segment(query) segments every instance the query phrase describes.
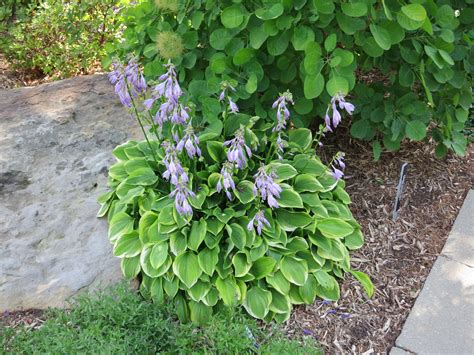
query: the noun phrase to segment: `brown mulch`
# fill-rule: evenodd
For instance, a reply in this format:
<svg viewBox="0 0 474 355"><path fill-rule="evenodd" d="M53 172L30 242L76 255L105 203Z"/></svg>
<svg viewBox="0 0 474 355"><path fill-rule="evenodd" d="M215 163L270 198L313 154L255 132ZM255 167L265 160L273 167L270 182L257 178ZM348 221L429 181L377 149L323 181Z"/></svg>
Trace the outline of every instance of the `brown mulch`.
<svg viewBox="0 0 474 355"><path fill-rule="evenodd" d="M317 301L314 305L297 307L286 326L286 330L289 335L311 334L323 347L327 353L387 353L394 344L433 264L443 247L453 223L467 193L474 185L474 144L468 148L468 154L464 158L449 156L442 161L434 157L434 146L421 143L406 143L398 153L383 153L380 162L373 162L371 147L348 139L346 134L334 145L326 149L330 151L341 150L346 152L346 177L347 189L353 201L351 208L355 217L360 223L365 235L366 241L362 249L352 253L352 267L370 274L376 289L373 299L368 299L358 282L350 276L341 284L341 300L331 303ZM408 172L399 215L396 222L392 222L392 212L401 166L405 161L409 163Z"/></svg>
<svg viewBox="0 0 474 355"><path fill-rule="evenodd" d="M29 310L11 311L5 311L2 313L0 313L0 327L9 327L14 328L21 327L25 327L33 329L39 328L44 322L45 318L45 311L37 309L27 309Z"/></svg>

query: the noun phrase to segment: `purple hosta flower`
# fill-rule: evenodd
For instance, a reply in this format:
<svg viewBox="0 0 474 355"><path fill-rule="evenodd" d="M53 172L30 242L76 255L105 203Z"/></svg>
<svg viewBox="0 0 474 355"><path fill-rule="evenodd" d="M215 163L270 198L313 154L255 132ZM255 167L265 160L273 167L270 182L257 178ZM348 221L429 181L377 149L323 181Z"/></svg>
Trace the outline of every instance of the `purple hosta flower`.
<svg viewBox="0 0 474 355"><path fill-rule="evenodd" d="M221 192L222 188L224 190L229 200L232 200L233 198L230 192L230 189L236 189L235 184L232 178L234 166L234 164L230 162L225 162L220 172L221 176L216 186L216 188L217 192Z"/></svg>
<svg viewBox="0 0 474 355"><path fill-rule="evenodd" d="M277 108L277 124L272 131L280 131L286 128L287 122L290 116L290 112L287 107L287 103L293 104L292 94L288 91L280 95L279 98L273 103L272 108Z"/></svg>
<svg viewBox="0 0 474 355"><path fill-rule="evenodd" d="M280 133L278 133L278 136L276 141L277 153L279 159L282 160L283 158L284 149L287 145L287 141L283 140Z"/></svg>
<svg viewBox="0 0 474 355"><path fill-rule="evenodd" d="M344 154L342 153L338 153L335 158L334 158L332 166L331 164L332 171L332 175L335 180L340 180L344 175L343 171L345 168L344 158Z"/></svg>
<svg viewBox="0 0 474 355"><path fill-rule="evenodd" d="M237 105L227 93L228 88L231 92L236 92L236 90L233 86L226 82L225 81L222 85L223 88L219 96L219 101L223 102L227 96L230 112L233 113L238 113L239 109Z"/></svg>
<svg viewBox="0 0 474 355"><path fill-rule="evenodd" d="M260 209L255 215L249 222L247 226L248 231L253 231L255 226L257 227L257 233L260 235L265 224L268 227L270 227L270 224L264 215L264 211Z"/></svg>
<svg viewBox="0 0 474 355"><path fill-rule="evenodd" d="M231 113L238 113L239 111L239 109L235 102L229 97L228 99L229 103L229 106Z"/></svg>
<svg viewBox="0 0 474 355"><path fill-rule="evenodd" d="M189 180L187 173L184 170L177 156L177 148L171 143L166 141L161 144L165 149L165 155L162 161L166 168L162 176L165 180L170 181L173 185L177 186L179 182L187 183Z"/></svg>
<svg viewBox="0 0 474 355"><path fill-rule="evenodd" d="M166 121L170 121L175 124L180 124L185 125L189 119L189 109L181 104L179 100L183 93L180 87L174 65L170 62L164 66L168 69L166 72L159 77L159 84L154 87L152 97L144 101L144 105L147 110L150 110L155 102L160 99L164 100L161 104L156 114L155 119L156 122L161 125Z"/></svg>
<svg viewBox="0 0 474 355"><path fill-rule="evenodd" d="M266 166L261 166L258 170L257 174L254 175L255 183L254 190L253 190L255 197L259 192L262 199L267 201L268 205L272 208L278 208L278 203L276 199L279 198L282 188L273 180L278 177L275 172L271 171L269 175L266 172Z"/></svg>
<svg viewBox="0 0 474 355"><path fill-rule="evenodd" d="M174 197L175 201L175 205L177 212L181 215L192 215L193 211L191 206L188 201L188 197L195 197L195 193L190 190L185 182L181 181L176 185L176 188L170 193L170 197Z"/></svg>
<svg viewBox="0 0 474 355"><path fill-rule="evenodd" d="M115 85L115 92L119 97L122 104L128 108L132 107L132 96L134 97L145 94L147 87L145 79L139 69L136 59L132 58L125 67L117 61L112 62L112 70L108 75L110 82Z"/></svg>
<svg viewBox="0 0 474 355"><path fill-rule="evenodd" d="M132 58L127 65L124 72L128 82L131 86L132 90L132 94L136 93L137 94L145 94L147 89L147 85L143 75L140 71L139 66L135 58Z"/></svg>
<svg viewBox="0 0 474 355"><path fill-rule="evenodd" d="M311 335L314 333L312 331L308 329L304 329L303 332L304 335Z"/></svg>
<svg viewBox="0 0 474 355"><path fill-rule="evenodd" d="M351 116L356 106L350 103L345 101L345 96L342 94L336 94L331 100L331 105L327 109L325 116L325 122L327 130L333 132L332 128L336 128L341 121L342 117L338 110L337 106L338 104L340 109L344 109ZM329 114L330 107L332 110L332 122L330 117Z"/></svg>
<svg viewBox="0 0 474 355"><path fill-rule="evenodd" d="M231 140L226 141L222 144L225 146L230 146L228 150L227 155L228 161L236 164L239 169L243 169L247 164L247 156L249 159L252 155L251 149L245 144L244 133L243 129L239 129L235 134L235 138Z"/></svg>
<svg viewBox="0 0 474 355"><path fill-rule="evenodd" d="M192 125L188 125L185 129L185 134L182 139L178 141L176 136L175 139L177 142L176 150L180 152L185 148L187 153L190 158L192 158L197 155L197 156L201 156L201 151L199 147L199 139L195 134Z"/></svg>

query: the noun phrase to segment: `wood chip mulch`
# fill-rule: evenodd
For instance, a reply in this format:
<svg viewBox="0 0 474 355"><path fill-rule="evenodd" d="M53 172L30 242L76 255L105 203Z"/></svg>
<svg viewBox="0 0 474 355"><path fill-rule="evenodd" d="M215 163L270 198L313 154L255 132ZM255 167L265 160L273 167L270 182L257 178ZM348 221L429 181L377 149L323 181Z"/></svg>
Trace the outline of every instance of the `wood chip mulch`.
<svg viewBox="0 0 474 355"><path fill-rule="evenodd" d="M352 267L369 274L376 288L374 296L369 300L358 282L350 276L341 284L341 300L332 303L317 301L314 305L297 307L285 327L287 334L296 336L307 335L313 336L322 346L327 353L350 353L365 354L390 352L435 260L441 251L467 193L474 185L474 145L470 144L466 157L449 156L443 160L435 159L432 145L410 143L404 145L398 153L383 153L380 162L373 162L371 147L347 139L348 134L342 134L340 140L325 149L325 153L341 150L346 152L346 186L353 202L351 206L354 215L362 226L366 240L364 247L352 254ZM397 222L392 222L392 212L401 166L405 161L409 163L408 172L399 215Z"/></svg>

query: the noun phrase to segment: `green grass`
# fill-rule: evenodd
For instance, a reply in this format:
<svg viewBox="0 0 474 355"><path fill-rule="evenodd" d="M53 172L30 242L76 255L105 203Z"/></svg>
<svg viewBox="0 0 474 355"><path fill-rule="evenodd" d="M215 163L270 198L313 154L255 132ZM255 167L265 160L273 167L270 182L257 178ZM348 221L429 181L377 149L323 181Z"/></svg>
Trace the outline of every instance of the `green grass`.
<svg viewBox="0 0 474 355"><path fill-rule="evenodd" d="M239 309L226 309L214 316L206 327L198 327L192 324L182 324L175 319L171 305L158 305L145 301L137 294L131 291L126 286L122 285L93 296L81 297L74 302L69 310L53 309L47 312L45 323L35 331L27 328L0 328L0 353L28 353L71 354L82 353L105 354L206 353L246 354L253 353L276 354L316 354L321 353L312 339L307 337L294 340L287 339L276 325L265 330L259 328L256 322L243 314ZM258 349L247 335L247 326L258 342Z"/></svg>

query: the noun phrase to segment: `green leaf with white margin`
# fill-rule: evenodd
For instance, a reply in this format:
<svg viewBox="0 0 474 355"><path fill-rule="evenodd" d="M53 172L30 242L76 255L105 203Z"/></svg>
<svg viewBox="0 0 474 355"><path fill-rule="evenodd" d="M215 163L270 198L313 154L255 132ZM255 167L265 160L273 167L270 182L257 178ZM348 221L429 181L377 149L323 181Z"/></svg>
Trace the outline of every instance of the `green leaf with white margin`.
<svg viewBox="0 0 474 355"><path fill-rule="evenodd" d="M191 300L189 303L190 317L191 321L196 324L200 325L204 325L208 323L211 319L213 312L213 311L212 307L210 307L201 302L196 302Z"/></svg>
<svg viewBox="0 0 474 355"><path fill-rule="evenodd" d="M314 301L316 297L316 291L317 283L315 278L313 275L309 275L307 280L304 285L298 288L299 294L302 300L307 304L312 304Z"/></svg>
<svg viewBox="0 0 474 355"><path fill-rule="evenodd" d="M245 205L249 203L255 199L255 194L254 196L253 189L254 185L251 181L244 180L240 182L239 183L234 191L234 192L241 203L245 204Z"/></svg>
<svg viewBox="0 0 474 355"><path fill-rule="evenodd" d="M221 142L215 141L208 141L206 142L207 150L210 156L215 162L219 163L225 159L225 153L224 148Z"/></svg>
<svg viewBox="0 0 474 355"><path fill-rule="evenodd" d="M275 172L277 176L276 180L280 181L284 181L285 180L290 179L297 175L298 173L294 167L289 164L282 163L276 162L271 162L270 164L270 168Z"/></svg>
<svg viewBox="0 0 474 355"><path fill-rule="evenodd" d="M252 266L252 264L249 259L249 256L244 252L239 252L234 255L232 259L232 263L234 267L235 273L235 277L242 277L248 274L249 271Z"/></svg>
<svg viewBox="0 0 474 355"><path fill-rule="evenodd" d="M140 258L138 254L137 256L130 258L122 258L121 261L121 269L125 279L129 280L135 278L139 273L141 269L140 264Z"/></svg>
<svg viewBox="0 0 474 355"><path fill-rule="evenodd" d="M327 218L317 222L317 228L325 237L330 238L341 238L345 237L349 235L354 232L354 227L350 224L340 219L336 218Z"/></svg>
<svg viewBox="0 0 474 355"><path fill-rule="evenodd" d="M201 275L202 271L199 265L198 258L193 252L186 252L177 256L173 263L173 271L185 285L189 288L193 286L197 281Z"/></svg>
<svg viewBox="0 0 474 355"><path fill-rule="evenodd" d="M150 288L151 297L155 303L160 304L164 301L164 291L162 285L163 278L154 278L152 282Z"/></svg>
<svg viewBox="0 0 474 355"><path fill-rule="evenodd" d="M279 207L296 208L303 208L303 202L299 194L294 191L290 186L289 188L283 189L284 190L280 193L280 197L276 200L278 200Z"/></svg>
<svg viewBox="0 0 474 355"><path fill-rule="evenodd" d="M280 262L280 269L285 278L290 282L298 286L302 286L306 283L308 276L308 267L306 261L301 259L297 259L290 256L284 256Z"/></svg>
<svg viewBox="0 0 474 355"><path fill-rule="evenodd" d="M240 250L241 250L245 247L246 243L246 233L243 227L236 223L233 223L229 225L226 225L226 229L234 245Z"/></svg>
<svg viewBox="0 0 474 355"><path fill-rule="evenodd" d="M155 268L151 265L150 258L151 253L152 249L152 245L144 247L140 255L140 261L141 267L144 273L148 276L152 278L159 277L163 275L168 271L171 266L172 262L172 257L168 256L164 264L159 268Z"/></svg>
<svg viewBox="0 0 474 355"><path fill-rule="evenodd" d="M217 245L215 248L211 249L205 248L198 253L198 262L200 267L203 272L210 276L212 276L215 270L216 266L218 262L219 247Z"/></svg>
<svg viewBox="0 0 474 355"><path fill-rule="evenodd" d="M259 319L263 319L268 313L270 309L270 305L272 301L272 295L270 291L264 290L257 286L253 286L247 293L247 297L244 301L243 305L249 314L255 318Z"/></svg>
<svg viewBox="0 0 474 355"><path fill-rule="evenodd" d="M282 209L277 209L276 213L277 215L277 220L280 226L283 230L291 232L298 228L302 228L306 226L312 222L313 218L309 214L302 212L293 212Z"/></svg>
<svg viewBox="0 0 474 355"><path fill-rule="evenodd" d="M274 290L271 290L272 298L272 300L269 309L273 312L280 314L285 314L291 311L291 303L288 296L282 294Z"/></svg>
<svg viewBox="0 0 474 355"><path fill-rule="evenodd" d="M197 209L201 209L202 206L206 198L209 193L209 187L204 184L199 185L199 186L195 197L190 197L188 202L192 205L191 206Z"/></svg>
<svg viewBox="0 0 474 355"><path fill-rule="evenodd" d="M141 185L145 186L152 185L159 179L151 168L139 168L129 175L127 182L130 185Z"/></svg>
<svg viewBox="0 0 474 355"><path fill-rule="evenodd" d="M168 256L168 243L164 242L166 243L161 243L153 245L152 250L150 254L150 263L153 267L157 269L162 266L165 262Z"/></svg>
<svg viewBox="0 0 474 355"><path fill-rule="evenodd" d="M370 279L368 275L363 272L360 271L350 270L350 273L360 282L368 296L370 299L373 295L374 291L374 286Z"/></svg>
<svg viewBox="0 0 474 355"><path fill-rule="evenodd" d="M133 231L134 223L134 219L125 212L119 212L113 216L110 222L109 227L108 235L111 242L115 242L120 236L126 233Z"/></svg>
<svg viewBox="0 0 474 355"><path fill-rule="evenodd" d="M274 268L276 264L276 260L271 257L267 257L265 256L256 260L253 264L250 270L250 274L251 274L258 280L263 278L272 273Z"/></svg>
<svg viewBox="0 0 474 355"><path fill-rule="evenodd" d="M307 191L311 192L315 192L324 190L324 187L313 174L301 174L296 177L295 181L294 186L295 191L299 192L303 192Z"/></svg>
<svg viewBox="0 0 474 355"><path fill-rule="evenodd" d="M126 234L120 236L115 243L114 248L114 256L121 257L133 257L140 254L142 247L142 243L140 239L137 231L133 231Z"/></svg>
<svg viewBox="0 0 474 355"><path fill-rule="evenodd" d="M289 146L292 147L298 148L304 151L310 148L312 143L312 134L310 130L306 128L300 128L296 129L293 129L289 131Z"/></svg>
<svg viewBox="0 0 474 355"><path fill-rule="evenodd" d="M188 294L194 301L198 302L202 300L207 294L210 290L212 286L210 282L206 282L204 281L198 280L193 286L187 290Z"/></svg>
<svg viewBox="0 0 474 355"><path fill-rule="evenodd" d="M344 238L344 243L347 248L351 250L355 250L361 248L364 242L364 237L361 230L359 229L355 229L354 232Z"/></svg>
<svg viewBox="0 0 474 355"><path fill-rule="evenodd" d="M279 270L272 275L270 275L266 276L266 282L282 294L287 295L290 291L290 284L289 282Z"/></svg>
<svg viewBox="0 0 474 355"><path fill-rule="evenodd" d="M207 228L207 224L206 219L202 218L198 221L193 221L190 233L188 237L188 241L187 245L189 249L196 251L197 251L199 247L204 239L206 235Z"/></svg>
<svg viewBox="0 0 474 355"><path fill-rule="evenodd" d="M223 279L219 277L216 279L215 284L220 296L225 304L229 306L235 305L240 296L240 290L236 283L231 279L229 278Z"/></svg>
<svg viewBox="0 0 474 355"><path fill-rule="evenodd" d="M173 277L172 281L167 279L168 278L163 278L163 287L166 294L172 299L175 297L179 289L179 286L180 282L178 278L179 277Z"/></svg>

